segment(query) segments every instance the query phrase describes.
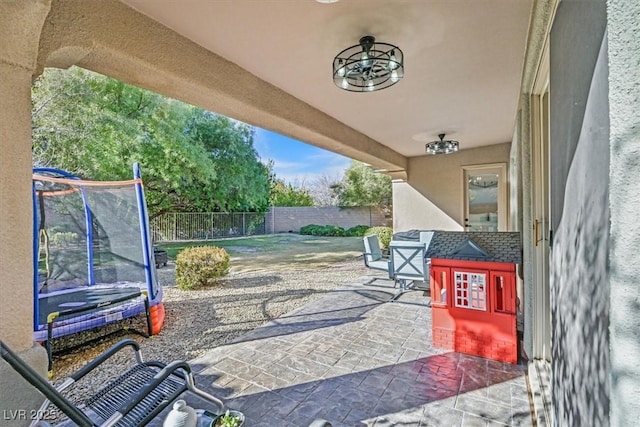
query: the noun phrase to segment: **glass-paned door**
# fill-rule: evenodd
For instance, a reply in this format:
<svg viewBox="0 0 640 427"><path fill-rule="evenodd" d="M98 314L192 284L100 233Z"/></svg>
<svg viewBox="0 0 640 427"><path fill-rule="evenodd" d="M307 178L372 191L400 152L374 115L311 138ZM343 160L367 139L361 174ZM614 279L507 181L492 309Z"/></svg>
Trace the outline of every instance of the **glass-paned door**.
<svg viewBox="0 0 640 427"><path fill-rule="evenodd" d="M506 185L506 164L485 165L463 166L464 203L464 226L466 231L505 231L507 226L506 197L507 192Z"/></svg>

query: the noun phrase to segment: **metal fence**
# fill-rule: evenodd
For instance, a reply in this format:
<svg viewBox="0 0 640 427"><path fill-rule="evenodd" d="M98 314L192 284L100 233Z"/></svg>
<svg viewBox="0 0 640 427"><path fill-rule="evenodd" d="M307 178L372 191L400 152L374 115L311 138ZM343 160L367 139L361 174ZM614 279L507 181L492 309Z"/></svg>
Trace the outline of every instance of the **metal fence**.
<svg viewBox="0 0 640 427"><path fill-rule="evenodd" d="M265 214L246 212L244 213L166 213L152 219L150 224L154 242L160 242L190 240L206 240L227 237L232 237L265 234Z"/></svg>

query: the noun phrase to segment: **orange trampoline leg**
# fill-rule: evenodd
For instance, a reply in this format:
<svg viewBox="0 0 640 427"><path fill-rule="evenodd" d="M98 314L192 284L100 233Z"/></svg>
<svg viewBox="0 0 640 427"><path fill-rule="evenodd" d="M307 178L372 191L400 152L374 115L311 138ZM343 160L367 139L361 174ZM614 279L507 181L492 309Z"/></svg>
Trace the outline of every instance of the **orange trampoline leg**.
<svg viewBox="0 0 640 427"><path fill-rule="evenodd" d="M165 310L162 302L150 307L151 329L151 334L154 335L158 334L161 330L164 322L165 316Z"/></svg>

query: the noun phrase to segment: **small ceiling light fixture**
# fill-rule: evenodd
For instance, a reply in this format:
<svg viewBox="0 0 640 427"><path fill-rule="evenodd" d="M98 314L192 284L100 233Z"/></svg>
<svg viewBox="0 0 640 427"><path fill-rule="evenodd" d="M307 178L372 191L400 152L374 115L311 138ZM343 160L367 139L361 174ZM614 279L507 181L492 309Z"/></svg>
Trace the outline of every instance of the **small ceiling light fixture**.
<svg viewBox="0 0 640 427"><path fill-rule="evenodd" d="M397 83L404 75L403 53L398 47L387 43L378 43L373 36L365 36L360 39L359 45L351 46L338 54L333 61L333 77L335 85L345 90L355 92L369 92L384 89Z"/></svg>
<svg viewBox="0 0 640 427"><path fill-rule="evenodd" d="M452 140L444 140L445 135L446 134L442 133L438 135L440 140L430 142L425 145L426 153L431 155L442 154L448 154L453 153L458 151L459 142Z"/></svg>
<svg viewBox="0 0 640 427"><path fill-rule="evenodd" d="M492 188L498 186L498 175L485 175L483 180L483 175L473 176L468 178L468 183L470 187L485 188Z"/></svg>

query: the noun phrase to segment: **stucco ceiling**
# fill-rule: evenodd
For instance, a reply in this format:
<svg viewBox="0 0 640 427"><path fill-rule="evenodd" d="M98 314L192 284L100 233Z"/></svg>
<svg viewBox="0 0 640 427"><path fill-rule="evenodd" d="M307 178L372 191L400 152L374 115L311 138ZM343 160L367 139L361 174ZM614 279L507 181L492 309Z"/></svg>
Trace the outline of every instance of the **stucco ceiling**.
<svg viewBox="0 0 640 427"><path fill-rule="evenodd" d="M128 5L182 35L386 146L407 157L424 155L424 142L436 139L440 132L460 141L460 150L510 141L513 133L531 5L531 0L344 0L328 4L310 0L122 0ZM337 88L332 81L331 65L334 55L357 42L362 35L374 35L378 41L395 44L403 50L405 57L405 77L398 84L378 92L352 93Z"/></svg>

